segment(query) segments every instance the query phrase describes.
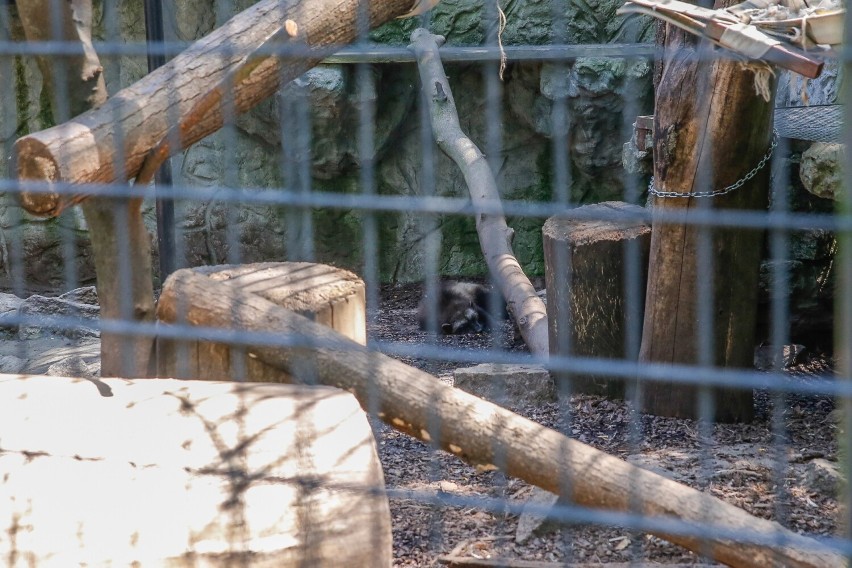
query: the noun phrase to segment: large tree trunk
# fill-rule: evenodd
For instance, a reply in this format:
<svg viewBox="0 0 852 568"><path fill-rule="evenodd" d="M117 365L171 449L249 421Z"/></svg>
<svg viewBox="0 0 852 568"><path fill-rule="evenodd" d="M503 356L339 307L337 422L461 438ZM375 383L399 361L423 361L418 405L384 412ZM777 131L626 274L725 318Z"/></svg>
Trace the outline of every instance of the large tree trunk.
<svg viewBox="0 0 852 568"><path fill-rule="evenodd" d="M163 66L112 97L98 109L79 116L72 122L23 137L16 142L19 178L44 182L107 183L134 177L150 150L163 140L172 124L182 124L180 146L186 147L220 128L226 118L225 107L241 113L273 94L281 83L296 78L338 48L355 40L361 30L377 26L403 14L411 8L412 0L373 0L366 5L359 0L323 0L283 3L278 0L264 0L242 12ZM229 72L246 63L246 57L277 33L287 19L295 24L300 42L284 45L294 51L291 56L265 58L245 80L233 85L233 104L214 104L197 120L186 120L196 102L206 94L222 86ZM39 215L52 214L80 199L57 193L24 193L23 203L29 212ZM366 9L363 24L358 14Z"/></svg>
<svg viewBox="0 0 852 568"><path fill-rule="evenodd" d="M103 320L153 323L155 316L151 264L151 242L141 216L141 199L96 198L84 204L83 210L88 227L95 260L99 301ZM60 40L79 47L81 55L65 57L39 57L39 62L55 119L63 121L102 105L107 98L101 65L91 43L91 0L60 2L53 0L28 0L17 4L25 34L29 42ZM141 335L121 335L105 330L101 336L102 371L105 375L130 377L149 376L152 372L154 337ZM26 208L29 202L25 195L21 200Z"/></svg>
<svg viewBox="0 0 852 568"><path fill-rule="evenodd" d="M750 367L752 363L756 315L756 298L762 237L762 231L733 228L707 228L708 256L713 266L709 273L699 256L702 230L695 225L655 219L653 224L643 337L640 357L641 361L715 365L722 367ZM762 160L770 145L772 126L772 105L755 94L754 75L735 62L714 57L707 43L697 46L692 36L669 27L666 38L666 55L656 97L654 141L656 189L663 191L690 192L713 190L728 186L741 179ZM720 197L656 197L652 207L655 212L692 214L703 206L719 210L764 210L767 205L768 165L738 189ZM678 384L658 382L644 386L644 410L654 414L685 417L697 417L698 389ZM716 419L724 421L747 421L753 417L752 389L716 389Z"/></svg>
<svg viewBox="0 0 852 568"><path fill-rule="evenodd" d="M507 226L494 176L486 159L477 146L462 131L452 93L438 53L439 41L443 44L443 37L433 35L423 28L413 31L411 48L415 51L422 84L428 102L433 134L438 145L458 166L463 174L475 208L480 211L476 214L476 226L484 258L495 283L502 293L524 339L531 352L547 358L549 351L546 308L512 252L511 243L514 231Z"/></svg>
<svg viewBox="0 0 852 568"><path fill-rule="evenodd" d="M504 468L506 473L555 493L564 493L568 484L571 492L562 497L578 505L643 514L654 519L677 517L708 529L699 533L677 534L654 529L650 532L734 567L838 567L846 565L840 556L821 549L819 544L766 520L758 519L723 501L637 467L460 390L449 387L432 376L379 353L373 352L325 327L225 282L218 282L189 270L180 270L167 279L158 307L160 321L247 333L275 333L273 338L286 338L288 345L263 344L256 335L246 348L250 356L297 377L306 376L320 384L339 387L354 394L364 408L398 430L440 447L482 470ZM718 529L748 540L750 534L767 542L785 542L782 546L758 545L715 537Z"/></svg>

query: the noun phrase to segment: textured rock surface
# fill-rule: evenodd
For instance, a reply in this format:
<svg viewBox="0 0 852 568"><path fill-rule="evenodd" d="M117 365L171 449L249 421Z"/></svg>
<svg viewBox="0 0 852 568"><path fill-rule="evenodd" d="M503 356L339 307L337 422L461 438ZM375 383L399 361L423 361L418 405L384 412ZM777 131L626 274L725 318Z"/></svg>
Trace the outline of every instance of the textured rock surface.
<svg viewBox="0 0 852 568"><path fill-rule="evenodd" d="M802 155L802 161L800 169L800 176L805 189L819 197L837 201L842 190L843 177L844 173L843 164L845 148L843 144L819 142L814 142Z"/></svg>
<svg viewBox="0 0 852 568"><path fill-rule="evenodd" d="M525 405L535 405L555 400L556 392L554 384L547 370L541 367L530 365L479 364L473 367L455 369L454 374L454 386L485 399L490 400L507 407L519 407Z"/></svg>
<svg viewBox="0 0 852 568"><path fill-rule="evenodd" d="M38 295L33 295L26 299L18 309L18 314L21 320L18 333L20 339L32 339L48 335L62 335L70 338L89 337L98 337L100 333L97 327L96 320L99 314L99 307L56 298L50 298Z"/></svg>
<svg viewBox="0 0 852 568"><path fill-rule="evenodd" d="M328 65L314 69L226 129L198 143L173 161L176 183L191 187L234 187L247 193L273 188L283 192L364 193L361 167L366 159L375 166L372 190L383 195L437 195L467 198L467 191L457 167L435 151L433 176L424 173L424 139L418 106L419 78L414 64L377 64L362 72L354 65ZM570 169L568 194L574 201L591 202L622 197L620 157L624 126L650 102L648 62L585 57L566 64L510 63L497 109L500 129L488 128L485 73L494 73L494 67L474 64L446 66L465 130L492 160L502 194L508 199L552 200L554 160L567 160ZM343 208L304 209L186 200L177 205L180 258L188 265L274 260L318 260L363 272L365 231L364 214ZM427 252L422 243L435 241L433 232L441 232L437 269L446 276L482 275L485 271L472 217L441 215L431 218L419 212L378 212L380 277L384 280L410 281L422 279ZM27 286L55 289L94 282L94 271L82 216L75 211L59 222L30 219L8 201L0 201L0 248L18 238L26 257L43 259L22 269ZM508 24L501 37L504 45L648 41L651 29L647 21L614 16L620 1L610 0L584 5L567 4L555 23L552 2L540 1L504 5ZM476 45L495 41L497 17L494 8L481 0L444 0L430 13L431 30L446 36L450 45ZM0 135L7 143L15 137L15 127L33 131L53 123L41 104L41 80L35 63L25 60L16 69L18 100L3 108L18 109L18 118L5 111L0 117ZM227 4L210 0L172 0L165 5L167 39L187 42L201 37L228 19ZM144 41L144 22L141 3L106 4L95 12L98 39L121 41ZM543 274L539 219L508 219L516 230L515 252L529 274ZM113 93L146 73L146 58L129 55L103 61L109 90ZM418 20L394 21L371 33L374 41L405 46ZM561 108L567 112L567 156L553 156L550 139ZM11 283L16 261L3 250L0 275ZM371 125L372 147L364 154L362 120ZM148 205L145 219L154 231L154 214ZM232 4L236 11L253 2L242 0Z"/></svg>

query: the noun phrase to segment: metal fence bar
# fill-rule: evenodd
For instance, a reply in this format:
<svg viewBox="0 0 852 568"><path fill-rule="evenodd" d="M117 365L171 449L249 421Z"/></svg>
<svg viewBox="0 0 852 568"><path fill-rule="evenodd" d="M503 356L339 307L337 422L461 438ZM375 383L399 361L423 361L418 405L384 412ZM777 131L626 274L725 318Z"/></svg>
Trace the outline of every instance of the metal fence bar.
<svg viewBox="0 0 852 568"><path fill-rule="evenodd" d="M773 159L772 201L767 211L722 210L701 199L688 210L644 210L638 220L684 224L697 232L698 279L692 291L697 297L697 360L690 365L638 362L642 336L644 272L637 243L630 242L622 251L625 334L622 359L575 355L568 334L560 336L559 354L546 359L512 347L504 329L492 330L485 347L473 349L433 334L418 342L381 339L371 333L381 324L386 294L395 292L397 271L384 267L383 239L393 231L416 230L423 236L413 245L420 265L428 326L437 330L441 284L448 266L444 221L472 222L476 214L501 212L522 222L538 223L554 215L572 213L579 219L612 220L619 217L583 211L584 198L571 191L586 174L572 159L572 150L586 142L582 112L568 79L580 59L655 60L661 51L651 43L624 43L570 45L564 9L554 3L549 45L500 45L494 23L500 3L488 1L483 11L484 46L444 46L440 51L443 61L466 74L455 97L469 109L468 123L498 180L508 151L524 152L506 145L511 85L497 76L501 56L512 65L544 64L555 79L546 101L550 132L536 134L548 148L548 195L527 199L504 198L499 207L474 209L464 189L449 186L449 167L436 151L423 88L415 84L410 119L394 136L420 144L417 167L405 172L418 193L403 196L384 186L379 122L382 118L382 86L389 77L411 71L415 56L403 46L370 45L365 1L360 8L358 41L352 46L329 47L324 64L339 66L350 115L338 118L353 127L348 178L339 182L316 178L316 109L311 107L310 81L300 80L283 88L267 108L277 131L256 144L281 145L268 186L259 188L243 181L237 149L254 134L245 132L234 110L233 85L223 85L225 128L214 136L221 176L202 188L182 179L157 184L156 190L128 185L124 171L110 184L37 183L0 178L0 193L38 192L87 193L113 201L116 218L126 214L123 204L135 197L177 204L178 213L160 224L172 229L188 221L183 206L202 202L221 219L215 235L223 241L224 256L210 250L210 262L238 264L247 260L241 217L268 206L278 217L267 239L280 239L281 260L323 262L320 212L348 215L343 247L359 248L352 262L366 286L368 348L397 358L424 360L438 368L481 363L539 365L558 376L557 428L570 437L581 436L583 405L598 403L574 394L572 377L594 375L627 382L626 402L611 402L624 410L625 421L611 427L624 437L619 455L636 457L649 448L643 442L655 419L640 414L644 386L661 381L692 387L698 391L698 419L683 427L695 435L687 450L695 457L688 483L710 494L715 488L715 453L720 428L711 423L716 410L713 390L724 386L755 390L766 400L761 419L772 464L765 480L773 500L766 511L783 525L790 525L793 493L788 487L792 440L787 409L793 397L834 397L852 407L852 299L852 182L845 176L846 203L836 212L801 211L793 207L786 156L799 151L795 142L782 140ZM770 370L720 368L714 360L719 341L712 324L717 311L714 271L720 267L713 235L731 229L766 231L769 273L769 341L775 347L791 343L791 244L796 233L814 230L833 231L840 241L836 322L837 377L818 376L804 381L786 373L778 355ZM422 448L422 487L392 486L383 493L394 502L413 502L429 511L419 534L423 553L436 556L447 552L451 527L444 515L459 509L489 513L500 536L511 531L512 516L524 513L511 480L500 473L478 478L488 494L468 495L443 490L442 482L454 473L444 466L439 439L443 425L437 410L426 408L429 443ZM628 512L589 510L566 497L554 507L528 508L562 523L558 562L582 561L575 547L586 526L624 530L631 543L625 558L635 563L654 558L641 541L643 531L654 531L703 539L707 553L714 539L782 546L784 535L732 530L711 522L693 523L641 514L639 487L633 484ZM197 339L234 346L230 369L237 381L249 377L248 354L253 346L300 347L298 364L309 382L318 380L309 352L318 348L336 348L344 358L351 346L306 335L249 332L180 323L169 327L135 321L129 293L121 297L121 319L104 318L91 325L100 332L172 339ZM122 43L116 6L103 5L107 40L94 44L105 63L107 78L117 86L119 58L148 56L152 69L190 44L162 39L162 14L147 0L151 44ZM14 76L16 58L61 57L80 51L75 44L52 41L35 43L11 41L5 6L0 6L0 78ZM0 257L13 292L23 297L28 287L22 232L0 229ZM609 111L622 113L619 135L625 140L632 135L634 117L645 113L638 80L628 77ZM75 211L60 219L64 288L82 284L76 268ZM72 332L81 319L67 316L32 317L18 314L2 316L3 329L32 323ZM183 259L185 242L173 234L162 238L160 275L164 279ZM819 536L817 542L852 557L852 496L846 495L845 533L838 537ZM643 176L623 174L621 200L638 204L646 198ZM128 228L119 224L117 236L123 256L117 276L127 290L131 279ZM310 51L293 41L261 52L288 58L306 57ZM56 122L70 118L61 66L55 81L59 85ZM7 125L14 113L15 97L1 91L0 124ZM216 0L213 18L219 26L235 11L232 0ZM701 171L695 190L714 189L716 171ZM555 271L565 275L572 273L569 258L557 255ZM498 444L493 466L504 471L508 457ZM314 497L319 481L297 489L305 501ZM562 478L562 495L570 495L579 480ZM123 164L122 132L118 130L115 166ZM850 410L840 441L848 446L852 422ZM367 410L376 418L379 393L373 390ZM409 215L414 228L391 226L402 214ZM847 121L843 136L848 160L852 138ZM840 50L847 76L851 74L848 52ZM831 106L832 121L849 106ZM406 308L407 326L421 314ZM852 451L840 457L852 471ZM6 136L4 151L10 155L12 136ZM5 223L23 224L12 212ZM384 426L374 425L374 432L381 437ZM710 59L729 57L717 50ZM557 326L570 326L567 316Z"/></svg>

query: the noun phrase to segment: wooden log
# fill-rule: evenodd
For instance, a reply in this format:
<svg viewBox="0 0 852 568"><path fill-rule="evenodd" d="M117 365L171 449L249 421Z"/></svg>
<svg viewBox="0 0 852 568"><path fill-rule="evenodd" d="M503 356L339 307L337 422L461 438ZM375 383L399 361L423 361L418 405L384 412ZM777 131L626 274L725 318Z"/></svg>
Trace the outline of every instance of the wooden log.
<svg viewBox="0 0 852 568"><path fill-rule="evenodd" d="M702 231L694 225L654 220L641 354L641 361L686 364L710 364L722 367L751 367L754 345L759 268L763 231L723 228L707 229L708 252L712 257L712 272L701 272L698 246ZM688 34L668 28L663 72L657 89L654 131L654 161L656 189L663 191L687 192L717 190L733 185L759 164L770 146L772 127L772 104L755 94L755 76L735 62L714 59L709 43L698 46ZM766 210L769 169L767 165L737 189L716 197L669 197L653 199L653 211L682 212L687 218L701 206L718 210ZM645 386L643 410L652 414L697 418L699 389L669 382L655 382ZM750 421L753 416L752 389L715 389L715 419L722 421ZM699 321L702 304L709 306L703 313L712 314ZM703 358L701 344L708 348Z"/></svg>
<svg viewBox="0 0 852 568"><path fill-rule="evenodd" d="M190 270L249 293L255 294L279 306L286 308L334 330L362 345L366 345L366 319L365 288L362 280L351 272L326 265L301 262L284 262L198 267ZM162 377L185 378L199 378L209 380L242 380L262 382L291 382L290 378L279 370L247 357L241 348L197 339L173 340L158 338L158 375Z"/></svg>
<svg viewBox="0 0 852 568"><path fill-rule="evenodd" d="M160 68L113 96L102 106L55 127L20 138L15 144L19 179L47 182L88 183L107 183L132 179L150 150L164 138L171 124L186 124L180 146L188 146L220 128L226 118L223 106L242 113L276 92L279 84L296 78L341 46L354 41L364 26L374 27L406 13L411 8L412 0L372 0L365 5L359 0L323 0L283 3L278 0L263 0L242 12ZM185 122L195 102L221 84L229 71L244 63L248 54L279 30L286 19L294 22L305 42L297 47L303 51L288 56L270 57L255 68L247 79L233 89L233 104L214 106L197 122ZM72 197L54 192L25 192L21 199L28 212L38 215L50 215L68 204L62 199ZM359 25L359 11L366 6L368 19Z"/></svg>
<svg viewBox="0 0 852 568"><path fill-rule="evenodd" d="M628 254L639 255L638 264L641 268L639 295L644 300L647 263L650 241L651 226L643 220L644 208L621 202L606 202L581 207L569 213L548 219L543 228L548 322L551 354L618 359L635 358L637 353L629 354L626 349L626 330L631 323L625 320L629 314L626 297L625 259ZM553 372L554 379L567 381L571 391L619 398L624 396L624 381L601 375L582 375Z"/></svg>
<svg viewBox="0 0 852 568"><path fill-rule="evenodd" d="M202 381L102 379L98 380L0 375L2 450L0 454L0 554L13 565L86 566L391 566L390 517L381 468L369 423L354 397L336 389L287 385L243 385Z"/></svg>
<svg viewBox="0 0 852 568"><path fill-rule="evenodd" d="M843 559L816 541L791 532L778 524L757 518L728 503L635 466L479 398L448 386L434 377L380 353L369 350L327 328L252 294L185 269L172 275L165 284L157 309L160 321L249 332L274 332L289 339L306 338L311 342L298 345L251 345L248 354L271 366L290 372L309 367L312 381L353 392L363 407L396 429L436 445L482 470L503 469L506 473L562 496L565 501L591 507L632 512L658 519L676 517L703 527L700 533L674 533L655 529L650 532L734 567L800 567L821 568L846 566ZM784 543L777 546L747 542L750 535L770 543ZM713 530L728 530L727 538L719 538ZM746 540L731 540L732 533Z"/></svg>

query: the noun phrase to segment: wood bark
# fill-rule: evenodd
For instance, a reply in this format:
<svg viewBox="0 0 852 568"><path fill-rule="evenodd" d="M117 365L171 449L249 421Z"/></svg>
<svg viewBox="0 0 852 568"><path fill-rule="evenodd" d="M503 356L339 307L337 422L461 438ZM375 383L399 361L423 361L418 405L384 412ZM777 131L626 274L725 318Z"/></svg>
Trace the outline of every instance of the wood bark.
<svg viewBox="0 0 852 568"><path fill-rule="evenodd" d="M536 355L545 357L549 354L546 308L515 257L510 244L515 233L506 223L493 173L483 154L461 129L453 96L437 50L445 38L429 33L425 28L413 31L410 48L415 52L424 92L428 101L433 134L438 146L456 163L463 173L475 210L482 211L476 214L476 225L482 251L489 270L504 298L530 351Z"/></svg>
<svg viewBox="0 0 852 568"><path fill-rule="evenodd" d="M121 182L134 176L149 152L163 140L172 124L182 124L180 147L186 147L220 128L226 118L226 107L240 114L273 94L280 84L298 77L341 46L356 40L360 31L379 25L403 14L411 8L411 0L323 0L283 3L278 0L263 0L242 12L163 66L112 97L98 109L82 114L70 122L20 138L16 143L18 174L21 179L52 183L61 182L76 184ZM229 72L245 64L247 56L279 31L285 20L294 21L305 44L294 45L292 55L265 58L245 80L233 86L231 102L221 101L197 120L186 121L197 100L221 85ZM57 192L25 193L23 202L29 212L38 215L51 215L81 198ZM358 13L366 8L362 26Z"/></svg>
<svg viewBox="0 0 852 568"><path fill-rule="evenodd" d="M390 517L381 468L370 424L354 397L333 388L284 385L219 383L205 381L98 379L87 380L62 377L24 377L0 374L0 400L16 401L0 414L3 447L0 456L0 556L12 566L232 566L391 567Z"/></svg>
<svg viewBox="0 0 852 568"><path fill-rule="evenodd" d="M433 444L484 470L503 469L506 473L557 494L571 491L562 498L583 506L638 513L655 519L676 517L702 526L699 537L653 529L652 533L733 567L845 567L845 561L813 540L798 535L775 523L757 518L725 502L625 462L479 398L444 384L434 377L380 353L374 352L326 328L257 296L184 269L167 280L157 309L161 322L248 332L270 332L294 342L286 346L252 344L246 347L250 355L297 378L307 370L312 381L352 392L363 407L396 429ZM716 538L711 527L747 538L751 535L785 544L781 546L761 545Z"/></svg>
<svg viewBox="0 0 852 568"><path fill-rule="evenodd" d="M151 241L141 215L141 199L122 199L98 198L84 204L83 211L89 231L95 262L98 294L102 320L153 323L155 317L152 276ZM18 1L18 9L27 41L34 42L61 40L79 46L81 54L64 57L39 57L38 61L50 99L54 117L63 121L102 105L108 99L100 63L91 41L92 8L90 0L73 0L69 3L52 0ZM153 373L154 337L106 331L101 336L102 371L105 375L130 377L149 376ZM23 193L21 197L22 205L30 211L34 194Z"/></svg>
<svg viewBox="0 0 852 568"><path fill-rule="evenodd" d="M580 207L569 213L549 218L542 228L544 251L550 350L553 354L621 360L635 359L637 353L627 354L626 338L628 326L638 326L641 322L641 307L633 312L639 316L627 322L630 311L627 305L626 259L628 254L638 257L637 264L643 267L637 293L645 297L645 269L647 265L651 230L649 224L642 220L645 208L621 202L605 202ZM567 381L571 392L600 395L623 399L625 390L624 379L604 375L568 373L553 371L554 379Z"/></svg>
<svg viewBox="0 0 852 568"><path fill-rule="evenodd" d="M361 344L366 345L366 310L365 289L363 281L351 272L331 266L302 262L282 262L198 267L190 270L210 278L258 295L272 302L328 327ZM157 341L158 375L162 377L185 378L203 378L209 380L241 380L259 382L292 382L280 370L264 365L255 359L246 357L243 349L224 344L191 338L187 340L160 337Z"/></svg>
<svg viewBox="0 0 852 568"><path fill-rule="evenodd" d="M763 235L761 231L745 229L708 228L712 271L708 273L698 257L702 228L688 224L689 216L702 207L718 210L720 216L727 210L766 210L769 168L768 164L741 187L721 197L653 198L653 210L685 214L688 223L664 222L654 219L645 315L640 361L714 365L722 367L752 367L760 255ZM769 150L772 128L772 105L755 94L754 75L738 63L713 57L709 44L699 44L683 31L668 29L665 36L667 49L657 90L654 132L655 183L658 190L684 192L722 189L743 178ZM657 381L644 386L644 410L654 414L687 417L697 417L698 388ZM748 421L753 417L752 390L727 388L714 390L717 421ZM700 305L712 302L709 321L699 321ZM709 348L703 359L700 343ZM704 332L710 338L700 341Z"/></svg>

